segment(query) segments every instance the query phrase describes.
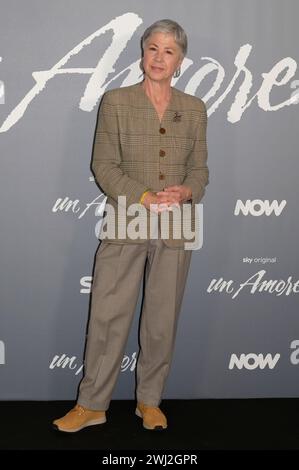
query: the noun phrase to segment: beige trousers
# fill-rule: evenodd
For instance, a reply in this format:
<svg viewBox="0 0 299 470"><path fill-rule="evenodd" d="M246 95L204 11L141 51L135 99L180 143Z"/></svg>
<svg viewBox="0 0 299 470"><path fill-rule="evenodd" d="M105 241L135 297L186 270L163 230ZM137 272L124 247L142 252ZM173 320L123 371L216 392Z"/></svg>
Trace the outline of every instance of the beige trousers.
<svg viewBox="0 0 299 470"><path fill-rule="evenodd" d="M102 241L96 255L96 262L92 287L91 308L84 365L84 375L79 388L78 403L90 409L99 410L108 410L112 393L118 377L143 278L145 283L140 326L140 349L136 367L136 399L152 406L159 406L171 363L174 347L178 319L191 259L192 251L181 248L168 248L161 239L151 239L142 244L119 244Z"/></svg>

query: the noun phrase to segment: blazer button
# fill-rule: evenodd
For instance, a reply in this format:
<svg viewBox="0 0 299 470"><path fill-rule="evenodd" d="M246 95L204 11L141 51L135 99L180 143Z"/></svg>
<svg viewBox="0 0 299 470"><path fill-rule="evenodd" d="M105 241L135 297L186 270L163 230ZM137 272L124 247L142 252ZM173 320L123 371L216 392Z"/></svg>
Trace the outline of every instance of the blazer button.
<svg viewBox="0 0 299 470"><path fill-rule="evenodd" d="M164 150L160 149L159 155L161 156L159 157L164 157L166 153Z"/></svg>
<svg viewBox="0 0 299 470"><path fill-rule="evenodd" d="M159 178L160 180L164 180L165 179L165 175L161 173L160 172Z"/></svg>
<svg viewBox="0 0 299 470"><path fill-rule="evenodd" d="M166 131L165 128L161 127L159 130L159 131L161 134L165 134Z"/></svg>

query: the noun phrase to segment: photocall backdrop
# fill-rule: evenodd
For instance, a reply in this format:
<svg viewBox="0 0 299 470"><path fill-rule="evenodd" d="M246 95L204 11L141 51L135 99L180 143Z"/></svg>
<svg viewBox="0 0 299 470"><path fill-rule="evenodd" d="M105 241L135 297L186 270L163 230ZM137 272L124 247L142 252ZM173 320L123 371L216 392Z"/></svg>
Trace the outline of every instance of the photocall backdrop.
<svg viewBox="0 0 299 470"><path fill-rule="evenodd" d="M299 74L297 69L299 3L295 0L195 0L137 1L65 0L59 1L0 1L0 156L1 254L0 275L1 313L0 344L0 400L74 400L81 377L94 260L102 218L97 211L106 200L93 178L90 166L98 107L105 90L133 84L143 79L139 65L141 55L140 38L146 28L158 19L170 18L179 22L188 33L189 46L180 77L171 83L182 91L203 98L208 110L208 160L210 179L203 201L203 247L194 251L180 317L175 352L164 398L299 397L299 337L298 198L299 194L298 123ZM138 351L138 327L141 294L114 395L115 400L134 398L136 360Z"/></svg>

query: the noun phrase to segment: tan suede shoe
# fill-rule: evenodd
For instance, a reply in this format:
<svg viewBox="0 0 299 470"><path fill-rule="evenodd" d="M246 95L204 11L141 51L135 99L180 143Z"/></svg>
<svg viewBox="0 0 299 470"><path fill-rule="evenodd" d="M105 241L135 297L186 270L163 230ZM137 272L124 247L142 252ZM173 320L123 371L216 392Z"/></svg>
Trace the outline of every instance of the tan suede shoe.
<svg viewBox="0 0 299 470"><path fill-rule="evenodd" d="M54 429L64 432L76 432L88 426L102 424L106 422L106 415L105 411L98 411L90 410L80 405L76 404L74 408L69 411L66 415L59 419L53 420L53 425Z"/></svg>
<svg viewBox="0 0 299 470"><path fill-rule="evenodd" d="M166 417L161 410L157 407L152 407L138 401L135 414L143 419L143 428L150 430L162 430L167 428L167 421Z"/></svg>

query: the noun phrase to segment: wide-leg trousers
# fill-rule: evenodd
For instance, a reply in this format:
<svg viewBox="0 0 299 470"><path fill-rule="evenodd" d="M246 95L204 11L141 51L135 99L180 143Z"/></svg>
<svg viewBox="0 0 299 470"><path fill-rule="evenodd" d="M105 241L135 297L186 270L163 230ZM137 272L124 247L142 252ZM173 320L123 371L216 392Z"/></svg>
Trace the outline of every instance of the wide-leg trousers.
<svg viewBox="0 0 299 470"><path fill-rule="evenodd" d="M192 250L181 248L170 248L159 238L149 240L141 244L126 243L120 244L102 241L97 252L91 295L91 309L87 335L87 340L84 363L84 375L79 388L78 403L87 408L97 410L107 410L120 371L125 349L137 303L143 276L145 284L140 323L140 349L136 367L136 399L150 406L159 406L172 359L179 315L192 254Z"/></svg>

